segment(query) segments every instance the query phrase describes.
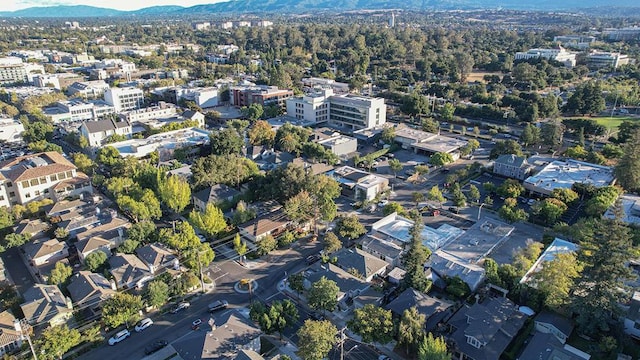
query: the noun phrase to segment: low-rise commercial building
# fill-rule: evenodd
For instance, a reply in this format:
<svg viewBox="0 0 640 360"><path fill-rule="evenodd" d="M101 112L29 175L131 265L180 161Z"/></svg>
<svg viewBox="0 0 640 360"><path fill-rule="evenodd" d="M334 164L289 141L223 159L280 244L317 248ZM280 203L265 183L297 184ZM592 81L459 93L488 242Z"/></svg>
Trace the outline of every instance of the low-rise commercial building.
<svg viewBox="0 0 640 360"><path fill-rule="evenodd" d="M523 184L526 190L534 194L546 196L550 195L554 189L571 189L574 183L578 183L589 184L598 187L602 187L612 185L615 180L612 167L603 166L570 159L568 160L557 160L550 163L536 174L525 179Z"/></svg>
<svg viewBox="0 0 640 360"><path fill-rule="evenodd" d="M575 49L584 50L590 48L591 44L595 42L595 37L586 35L566 35L562 36L555 36L553 41L559 43L563 46Z"/></svg>
<svg viewBox="0 0 640 360"><path fill-rule="evenodd" d="M67 94L70 96L74 96L89 99L96 99L102 97L107 90L109 89L109 85L103 80L95 80L91 81L85 81L75 82L67 87Z"/></svg>
<svg viewBox="0 0 640 360"><path fill-rule="evenodd" d="M515 60L544 59L556 61L561 63L567 67L574 67L576 64L576 54L571 52L567 51L559 45L558 49L543 49L539 48L531 49L526 52L517 52L515 55Z"/></svg>
<svg viewBox="0 0 640 360"><path fill-rule="evenodd" d="M395 136L394 141L399 144L400 144L403 149L409 149L417 153L432 155L439 152L451 154L454 160L456 160L460 157L459 150L462 147L466 145L466 142L458 139L444 136L415 129L405 126L398 126L395 131Z"/></svg>
<svg viewBox="0 0 640 360"><path fill-rule="evenodd" d="M623 54L614 52L593 52L588 54L586 58L588 67L593 69L606 68L612 68L616 69L620 66L629 64L631 60L628 55Z"/></svg>
<svg viewBox="0 0 640 360"><path fill-rule="evenodd" d="M25 131L24 126L21 121L11 118L6 118L0 117L0 141L5 142L17 142L22 141L22 133Z"/></svg>
<svg viewBox="0 0 640 360"><path fill-rule="evenodd" d="M276 105L283 109L286 109L286 100L293 96L293 91L286 89L280 89L276 86L254 85L256 86L235 86L230 88L231 94L231 104L238 107L249 106L252 104L259 104L263 106L267 106Z"/></svg>
<svg viewBox="0 0 640 360"><path fill-rule="evenodd" d="M120 118L121 118L131 123L137 122L144 123L150 120L174 117L177 113L177 108L174 104L163 102L159 102L156 106L152 106L126 112L120 114Z"/></svg>
<svg viewBox="0 0 640 360"><path fill-rule="evenodd" d="M329 171L327 174L335 179L341 186L343 195L356 200L369 201L373 199L380 193L389 188L389 179L347 166L345 166Z"/></svg>

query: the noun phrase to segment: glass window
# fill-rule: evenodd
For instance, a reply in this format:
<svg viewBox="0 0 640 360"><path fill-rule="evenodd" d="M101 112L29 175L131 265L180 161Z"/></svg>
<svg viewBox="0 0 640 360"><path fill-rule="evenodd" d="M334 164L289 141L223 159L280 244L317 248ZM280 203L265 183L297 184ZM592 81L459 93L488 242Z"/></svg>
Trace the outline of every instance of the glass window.
<svg viewBox="0 0 640 360"><path fill-rule="evenodd" d="M40 184L46 184L47 182L47 181L46 177L41 177L39 180Z"/></svg>
<svg viewBox="0 0 640 360"><path fill-rule="evenodd" d="M41 194L39 190L37 190L34 192L34 196L40 196L40 194Z"/></svg>
<svg viewBox="0 0 640 360"><path fill-rule="evenodd" d="M40 184L39 183L38 179L33 179L30 181L30 185L32 186L36 186Z"/></svg>
<svg viewBox="0 0 640 360"><path fill-rule="evenodd" d="M72 178L73 176L73 172L71 171L67 171L66 174L67 178Z"/></svg>
<svg viewBox="0 0 640 360"><path fill-rule="evenodd" d="M25 198L30 198L31 196L31 194L30 193L26 193L25 196Z"/></svg>
<svg viewBox="0 0 640 360"><path fill-rule="evenodd" d="M9 196L10 194L10 197L15 197L15 192L10 192Z"/></svg>
<svg viewBox="0 0 640 360"><path fill-rule="evenodd" d="M57 176L58 175L54 174L49 176L50 180L50 181L54 182L57 181Z"/></svg>
<svg viewBox="0 0 640 360"><path fill-rule="evenodd" d="M22 187L24 188L28 188L30 186L28 181L23 181L22 183Z"/></svg>
<svg viewBox="0 0 640 360"><path fill-rule="evenodd" d="M58 175L58 179L61 180L67 179L66 178L65 173L59 173Z"/></svg>
<svg viewBox="0 0 640 360"><path fill-rule="evenodd" d="M11 187L14 185L10 182L8 182L7 185L7 187Z"/></svg>

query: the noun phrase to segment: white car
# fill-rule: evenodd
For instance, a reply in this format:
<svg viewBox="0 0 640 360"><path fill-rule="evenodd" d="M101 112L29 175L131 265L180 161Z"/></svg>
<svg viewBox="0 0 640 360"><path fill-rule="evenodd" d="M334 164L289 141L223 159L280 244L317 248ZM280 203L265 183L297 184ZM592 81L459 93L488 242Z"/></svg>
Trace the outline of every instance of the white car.
<svg viewBox="0 0 640 360"><path fill-rule="evenodd" d="M190 303L188 302L180 302L176 307L171 310L171 313L177 313L182 310L184 310L190 307Z"/></svg>
<svg viewBox="0 0 640 360"><path fill-rule="evenodd" d="M378 206L382 207L387 205L390 202L387 200L381 200L378 204Z"/></svg>
<svg viewBox="0 0 640 360"><path fill-rule="evenodd" d="M153 321L149 318L146 318L137 323L137 324L135 327L135 331L137 332L141 332L146 329L152 325L153 325Z"/></svg>
<svg viewBox="0 0 640 360"><path fill-rule="evenodd" d="M125 329L117 333L107 341L109 345L114 345L122 341L131 335L129 331Z"/></svg>

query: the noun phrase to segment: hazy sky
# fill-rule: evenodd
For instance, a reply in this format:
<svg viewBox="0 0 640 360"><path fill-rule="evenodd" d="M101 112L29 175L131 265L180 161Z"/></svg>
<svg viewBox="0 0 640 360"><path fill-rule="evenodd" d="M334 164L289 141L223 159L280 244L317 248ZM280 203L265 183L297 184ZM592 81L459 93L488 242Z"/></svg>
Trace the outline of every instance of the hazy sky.
<svg viewBox="0 0 640 360"><path fill-rule="evenodd" d="M186 7L201 4L207 4L219 2L225 0L0 0L0 11L12 11L32 7L63 5L86 5L123 10L136 10L141 8L159 5L178 5Z"/></svg>

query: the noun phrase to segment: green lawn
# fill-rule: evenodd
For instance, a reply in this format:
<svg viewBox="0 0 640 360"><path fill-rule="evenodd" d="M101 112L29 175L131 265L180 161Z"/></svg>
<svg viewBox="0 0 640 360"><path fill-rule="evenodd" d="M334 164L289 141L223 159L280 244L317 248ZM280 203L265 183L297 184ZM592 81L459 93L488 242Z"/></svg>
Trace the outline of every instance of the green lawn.
<svg viewBox="0 0 640 360"><path fill-rule="evenodd" d="M598 124L602 125L608 128L616 128L624 121L640 121L640 117L620 116L604 116L602 117L575 117L578 118L583 118L596 120ZM565 119L571 119L570 117Z"/></svg>

